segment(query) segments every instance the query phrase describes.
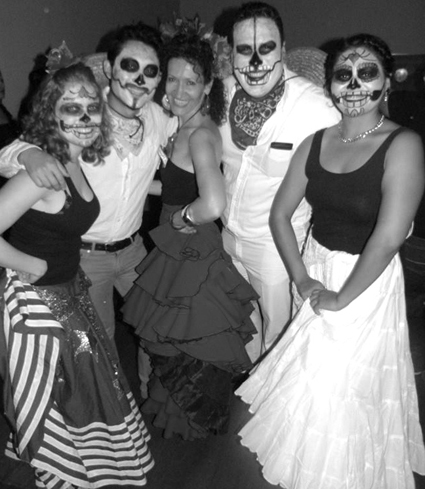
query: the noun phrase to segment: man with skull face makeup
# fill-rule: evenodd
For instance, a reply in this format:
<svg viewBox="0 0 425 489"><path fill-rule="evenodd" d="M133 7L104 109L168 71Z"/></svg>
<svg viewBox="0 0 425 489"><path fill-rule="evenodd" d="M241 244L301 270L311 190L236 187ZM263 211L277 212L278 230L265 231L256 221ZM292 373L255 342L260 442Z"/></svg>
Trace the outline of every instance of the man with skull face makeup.
<svg viewBox="0 0 425 489"><path fill-rule="evenodd" d="M139 233L145 200L159 162L159 149L166 144L168 137L175 132L177 122L166 115L152 99L160 78L158 51L161 43L159 33L152 27L140 23L119 28L104 62L104 71L109 81L109 86L105 91L109 121L112 127L112 145L110 155L106 157L104 165L92 166L81 163L85 173L100 203L101 211L98 218L83 238L81 266L92 281L90 295L109 336L113 339L115 328L115 317L113 299L114 287L123 296L128 292L137 276L135 268L147 253ZM1 153L3 175L10 176L21 162L37 184L59 190L63 184L63 169L53 158L38 149L21 141L16 141ZM142 384L142 396L147 395L145 391L150 369L147 357L140 348L139 357L139 374ZM72 123L79 114L61 114L63 128ZM90 118L90 113L81 116Z"/></svg>
<svg viewBox="0 0 425 489"><path fill-rule="evenodd" d="M268 222L271 205L276 192L286 173L290 159L297 147L306 136L320 128L335 124L339 119L339 115L321 89L303 78L288 70L285 64L285 49L282 21L276 9L263 2L252 2L243 5L237 13L229 41L233 48L234 64L234 76L226 80L230 108L228 122L221 128L224 150L223 158L227 197L227 205L223 218L225 225L223 238L226 250L231 256L239 270L250 282L260 296L259 305L253 318L259 333L246 347L253 362L272 345L291 316L291 295L288 275L273 241ZM299 244L303 241L310 214L309 207L302 202L294 218Z"/></svg>

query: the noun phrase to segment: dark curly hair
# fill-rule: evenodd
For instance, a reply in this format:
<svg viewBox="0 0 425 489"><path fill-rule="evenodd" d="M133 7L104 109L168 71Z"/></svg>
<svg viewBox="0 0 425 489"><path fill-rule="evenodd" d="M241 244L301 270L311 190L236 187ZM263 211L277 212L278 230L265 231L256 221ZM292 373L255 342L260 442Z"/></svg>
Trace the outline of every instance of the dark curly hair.
<svg viewBox="0 0 425 489"><path fill-rule="evenodd" d="M65 85L69 82L87 82L93 85L100 100L102 116L102 121L100 129L100 134L91 146L82 150L82 157L85 162L100 163L109 152L109 140L110 128L104 113L105 108L100 87L97 84L91 69L79 62L58 70L44 79L40 85L32 101L28 115L23 120L23 130L22 139L27 142L38 146L59 160L62 164L66 164L70 159L68 143L61 138L58 133L58 123L55 117L55 105L65 90Z"/></svg>
<svg viewBox="0 0 425 489"><path fill-rule="evenodd" d="M347 49L361 47L367 48L375 54L381 62L384 72L387 77L391 77L394 66L394 58L388 45L380 38L370 34L360 33L349 37L336 39L332 41L332 47L327 56L325 62L325 85L324 87L328 94L331 93L330 89L332 81L335 65L340 55Z"/></svg>
<svg viewBox="0 0 425 489"><path fill-rule="evenodd" d="M162 40L159 31L155 28L145 24L142 22L139 23L125 26L119 28L113 33L111 42L107 52L107 59L113 67L116 58L117 58L128 41L139 41L152 48L156 53L159 58L159 53L162 46Z"/></svg>
<svg viewBox="0 0 425 489"><path fill-rule="evenodd" d="M208 84L213 80L212 87L209 95L210 103L210 109L209 114L212 120L218 125L222 125L226 118L226 105L223 82L214 76L214 55L211 47L208 41L201 39L198 35L190 34L178 34L165 44L161 54L162 71L163 77L159 89L162 96L165 92L165 86L168 74L168 64L171 59L183 59L192 65L195 72L202 76L204 84Z"/></svg>
<svg viewBox="0 0 425 489"><path fill-rule="evenodd" d="M283 22L278 10L272 6L264 2L249 2L243 4L235 13L233 20L233 26L229 33L228 40L229 44L233 47L234 43L233 34L234 29L237 24L249 19L264 18L269 19L274 22L280 34L282 45L285 40Z"/></svg>

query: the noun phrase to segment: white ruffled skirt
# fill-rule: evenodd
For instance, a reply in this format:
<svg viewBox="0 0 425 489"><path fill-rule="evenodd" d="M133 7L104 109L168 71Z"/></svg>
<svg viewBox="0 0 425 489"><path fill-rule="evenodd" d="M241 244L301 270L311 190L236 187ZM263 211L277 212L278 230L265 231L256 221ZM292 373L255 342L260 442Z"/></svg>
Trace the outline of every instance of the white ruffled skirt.
<svg viewBox="0 0 425 489"><path fill-rule="evenodd" d="M405 307L403 275L398 254L374 283L347 307L338 312L322 311L320 316L313 313L308 300L304 303L282 339L236 392L250 407L253 416L240 432L241 443L255 453L263 467L263 475L271 484L278 484L287 489L415 489L413 471L425 475L425 453L418 413L418 406L413 367L410 352ZM319 280L330 290L339 290L356 263L359 256L337 251L329 251L310 237L305 256L305 262L310 275Z"/></svg>

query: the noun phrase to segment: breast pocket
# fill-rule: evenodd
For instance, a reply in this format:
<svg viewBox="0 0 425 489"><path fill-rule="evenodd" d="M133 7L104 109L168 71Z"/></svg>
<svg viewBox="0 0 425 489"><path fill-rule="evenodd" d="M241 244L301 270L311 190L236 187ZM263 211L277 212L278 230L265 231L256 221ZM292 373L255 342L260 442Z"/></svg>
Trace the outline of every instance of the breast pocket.
<svg viewBox="0 0 425 489"><path fill-rule="evenodd" d="M283 178L287 172L291 157L293 152L292 149L292 143L272 143L268 149L264 154L262 161L262 168L265 174L271 177L279 177Z"/></svg>

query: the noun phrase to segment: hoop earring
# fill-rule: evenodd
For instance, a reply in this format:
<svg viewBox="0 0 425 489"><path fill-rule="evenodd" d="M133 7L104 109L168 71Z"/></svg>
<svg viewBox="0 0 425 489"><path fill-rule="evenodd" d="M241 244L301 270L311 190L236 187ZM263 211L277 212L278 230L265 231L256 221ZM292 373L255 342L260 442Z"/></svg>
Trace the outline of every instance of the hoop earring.
<svg viewBox="0 0 425 489"><path fill-rule="evenodd" d="M203 101L201 108L201 114L205 116L205 115L209 115L210 111L211 104L210 103L209 94L206 94Z"/></svg>
<svg viewBox="0 0 425 489"><path fill-rule="evenodd" d="M170 111L171 111L171 107L167 94L164 94L164 95L161 100L161 103L165 110Z"/></svg>

